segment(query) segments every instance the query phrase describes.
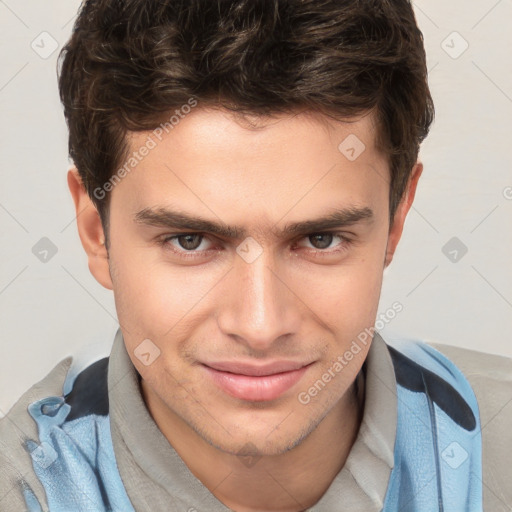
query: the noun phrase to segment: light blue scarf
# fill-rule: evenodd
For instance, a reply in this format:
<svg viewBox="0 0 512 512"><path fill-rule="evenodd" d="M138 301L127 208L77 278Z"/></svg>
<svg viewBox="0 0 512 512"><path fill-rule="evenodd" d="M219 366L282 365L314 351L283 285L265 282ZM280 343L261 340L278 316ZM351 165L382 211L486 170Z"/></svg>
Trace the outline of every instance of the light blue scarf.
<svg viewBox="0 0 512 512"><path fill-rule="evenodd" d="M398 412L394 459L395 464L391 474L383 511L444 512L482 512L482 443L477 400L467 380L456 366L442 354L424 343L401 341L388 345L395 369L397 381Z"/></svg>

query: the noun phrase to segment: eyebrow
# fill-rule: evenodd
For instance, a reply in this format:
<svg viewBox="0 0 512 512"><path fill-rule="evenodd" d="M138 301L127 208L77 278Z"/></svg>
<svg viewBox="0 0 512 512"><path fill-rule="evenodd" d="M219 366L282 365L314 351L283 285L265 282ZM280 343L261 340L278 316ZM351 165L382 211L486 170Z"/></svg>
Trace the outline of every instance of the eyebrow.
<svg viewBox="0 0 512 512"><path fill-rule="evenodd" d="M149 226L209 233L226 238L237 239L243 239L248 236L246 228L239 226L231 226L221 222L213 221L164 208L145 208L134 215L134 222ZM332 229L349 226L362 222L370 223L374 218L373 211L367 207L357 207L353 206L335 210L319 218L287 224L281 229L271 228L271 232L278 238L289 236L305 235L313 233L318 233Z"/></svg>

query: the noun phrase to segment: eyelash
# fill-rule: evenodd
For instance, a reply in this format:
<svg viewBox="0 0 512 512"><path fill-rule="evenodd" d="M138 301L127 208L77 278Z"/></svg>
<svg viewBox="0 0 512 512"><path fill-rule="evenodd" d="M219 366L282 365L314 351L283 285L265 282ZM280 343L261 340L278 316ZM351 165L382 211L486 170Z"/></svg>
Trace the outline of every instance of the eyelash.
<svg viewBox="0 0 512 512"><path fill-rule="evenodd" d="M202 233L183 233L167 235L157 240L159 246L176 254L185 259L190 259L204 256L204 254L215 249L208 249L200 251L196 250L190 250L188 251L184 249L180 250L175 249L170 243L173 240L189 235L197 235L202 237L201 243L204 239L208 239L208 236ZM339 237L341 240L340 244L341 248L335 249L321 249L303 248L319 256L325 255L326 256L340 253L346 251L353 241L345 232L339 232L328 231L324 232L313 233L304 236L298 241L317 235L331 235L334 237Z"/></svg>

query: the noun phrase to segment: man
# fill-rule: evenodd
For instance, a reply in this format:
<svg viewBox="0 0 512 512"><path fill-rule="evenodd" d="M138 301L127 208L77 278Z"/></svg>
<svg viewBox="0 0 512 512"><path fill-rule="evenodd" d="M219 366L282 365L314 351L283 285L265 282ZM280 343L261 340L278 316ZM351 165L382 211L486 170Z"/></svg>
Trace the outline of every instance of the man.
<svg viewBox="0 0 512 512"><path fill-rule="evenodd" d="M114 293L120 326L110 356L88 365L68 357L28 391L1 422L0 509L8 511L327 511L449 511L508 510L512 503L508 458L511 451L510 360L446 346L435 348L420 342L386 343L375 330L383 270L392 260L424 165L417 160L419 147L435 115L427 83L424 47L408 0L331 1L86 0L63 54L59 85L69 131L69 150L75 164L67 179L76 208L78 231L95 279ZM492 418L490 400L505 406ZM398 301L386 312L391 316L401 310Z"/></svg>

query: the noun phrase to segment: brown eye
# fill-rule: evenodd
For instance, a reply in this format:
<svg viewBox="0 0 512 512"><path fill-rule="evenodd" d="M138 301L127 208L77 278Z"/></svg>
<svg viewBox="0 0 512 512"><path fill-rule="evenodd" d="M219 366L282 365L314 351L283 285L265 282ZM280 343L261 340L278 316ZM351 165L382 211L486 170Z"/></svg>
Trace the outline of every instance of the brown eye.
<svg viewBox="0 0 512 512"><path fill-rule="evenodd" d="M187 234L185 235L181 235L176 237L180 246L184 249L189 250L194 250L198 248L204 236L196 234Z"/></svg>
<svg viewBox="0 0 512 512"><path fill-rule="evenodd" d="M328 233L324 234L318 234L312 235L308 237L311 244L317 249L323 249L328 248L331 244L333 240L333 235Z"/></svg>

